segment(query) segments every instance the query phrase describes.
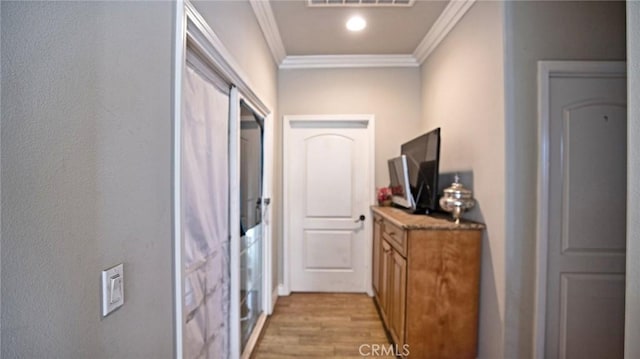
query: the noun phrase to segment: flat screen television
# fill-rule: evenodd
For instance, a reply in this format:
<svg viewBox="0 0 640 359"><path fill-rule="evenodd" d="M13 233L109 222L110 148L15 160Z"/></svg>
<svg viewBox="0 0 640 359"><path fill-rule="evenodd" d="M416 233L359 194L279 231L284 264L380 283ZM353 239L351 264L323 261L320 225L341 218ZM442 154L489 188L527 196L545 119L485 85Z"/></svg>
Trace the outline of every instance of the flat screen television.
<svg viewBox="0 0 640 359"><path fill-rule="evenodd" d="M392 194L392 203L397 206L407 209L414 210L414 202L411 194L406 156L402 155L388 160L389 173L390 179L390 186Z"/></svg>
<svg viewBox="0 0 640 359"><path fill-rule="evenodd" d="M438 186L439 166L440 144L440 127L409 141L401 145L401 154L406 157L411 193L415 202L414 213L421 213L426 214L434 212L438 210L438 196L437 192Z"/></svg>

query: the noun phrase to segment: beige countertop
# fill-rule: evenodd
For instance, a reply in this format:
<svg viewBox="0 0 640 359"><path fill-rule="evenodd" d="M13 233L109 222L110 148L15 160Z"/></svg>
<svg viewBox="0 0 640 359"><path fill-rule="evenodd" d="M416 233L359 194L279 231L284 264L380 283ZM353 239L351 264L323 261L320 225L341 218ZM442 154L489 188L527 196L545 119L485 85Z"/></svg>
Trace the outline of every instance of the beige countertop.
<svg viewBox="0 0 640 359"><path fill-rule="evenodd" d="M418 215L410 214L397 208L389 207L372 206L372 211L382 216L397 226L405 229L412 230L430 229L453 230L480 230L485 228L485 224L466 220L461 220L458 225L447 214L425 215Z"/></svg>

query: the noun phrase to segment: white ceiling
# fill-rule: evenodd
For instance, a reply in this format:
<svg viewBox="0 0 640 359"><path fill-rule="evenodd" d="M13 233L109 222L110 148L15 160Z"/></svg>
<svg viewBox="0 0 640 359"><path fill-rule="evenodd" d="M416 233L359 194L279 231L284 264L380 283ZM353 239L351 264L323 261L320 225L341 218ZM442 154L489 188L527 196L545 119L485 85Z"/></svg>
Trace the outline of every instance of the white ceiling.
<svg viewBox="0 0 640 359"><path fill-rule="evenodd" d="M307 0L269 0L284 49L287 56L331 55L372 55L413 54L418 46L448 4L448 0L416 0L413 6L376 7L368 6L339 6L323 7L307 6ZM365 30L357 33L349 32L345 27L346 20L357 13L368 21Z"/></svg>
<svg viewBox="0 0 640 359"><path fill-rule="evenodd" d="M390 2L407 0L326 0L331 6L307 6L308 0L249 0L276 63L282 69L305 68L407 67L417 67L426 59L477 0L408 0L411 5L389 6ZM345 27L347 19L356 13L364 17L368 23L367 28L359 33L348 32ZM359 6L347 5L336 6L336 2L352 3L357 1L364 3L379 2L380 6L363 5Z"/></svg>

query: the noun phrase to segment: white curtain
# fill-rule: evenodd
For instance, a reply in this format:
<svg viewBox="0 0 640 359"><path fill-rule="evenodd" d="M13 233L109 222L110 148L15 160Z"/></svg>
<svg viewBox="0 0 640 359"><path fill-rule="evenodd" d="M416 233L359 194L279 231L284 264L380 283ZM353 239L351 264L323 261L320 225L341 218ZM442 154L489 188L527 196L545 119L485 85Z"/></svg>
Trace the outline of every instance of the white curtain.
<svg viewBox="0 0 640 359"><path fill-rule="evenodd" d="M188 66L185 74L184 85L184 112L182 124L182 196L183 200L182 219L184 231L184 285L185 321L184 344L186 358L227 358L229 353L229 305L230 301L229 228L229 168L228 141L229 93L222 82L212 78L210 73L199 72Z"/></svg>

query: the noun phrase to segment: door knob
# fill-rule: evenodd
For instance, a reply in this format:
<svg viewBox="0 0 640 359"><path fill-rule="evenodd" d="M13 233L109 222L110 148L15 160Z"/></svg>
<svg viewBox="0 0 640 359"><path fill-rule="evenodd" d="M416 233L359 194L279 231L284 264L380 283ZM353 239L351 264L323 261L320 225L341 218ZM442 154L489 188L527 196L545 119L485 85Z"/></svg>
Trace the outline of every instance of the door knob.
<svg viewBox="0 0 640 359"><path fill-rule="evenodd" d="M355 223L360 222L365 220L366 218L364 215L360 215L358 219L354 221Z"/></svg>

